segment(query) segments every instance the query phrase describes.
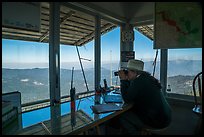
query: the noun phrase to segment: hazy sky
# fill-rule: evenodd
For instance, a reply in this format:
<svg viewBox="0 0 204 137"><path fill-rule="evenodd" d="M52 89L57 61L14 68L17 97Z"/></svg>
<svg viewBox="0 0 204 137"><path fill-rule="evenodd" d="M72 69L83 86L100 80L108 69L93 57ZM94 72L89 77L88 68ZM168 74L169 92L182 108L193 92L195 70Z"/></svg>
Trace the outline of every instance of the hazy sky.
<svg viewBox="0 0 204 137"><path fill-rule="evenodd" d="M48 43L28 42L16 40L12 40L2 39L2 64L4 68L6 63L44 63L49 61L49 54ZM120 57L120 30L121 29L117 28L112 31L102 36L101 41L101 57L102 61L119 61ZM142 34L135 30L135 39L134 43L135 57L144 61L153 61L156 53L155 54L156 50L153 49L153 42ZM169 50L169 59L193 59L197 60L198 59L202 59L202 48L196 48L194 49L173 49ZM75 46L61 45L60 56L62 57L60 58L61 62L78 62L78 57ZM92 63L94 60L94 40L85 45L79 48L80 56L83 58L90 59ZM160 52L158 58L159 60Z"/></svg>

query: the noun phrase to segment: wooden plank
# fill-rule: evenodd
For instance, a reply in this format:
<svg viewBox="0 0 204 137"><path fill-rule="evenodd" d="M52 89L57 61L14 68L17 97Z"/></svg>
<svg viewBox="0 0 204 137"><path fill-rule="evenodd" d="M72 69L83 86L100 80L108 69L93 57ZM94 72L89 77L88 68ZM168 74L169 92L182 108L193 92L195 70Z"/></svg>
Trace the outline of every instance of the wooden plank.
<svg viewBox="0 0 204 137"><path fill-rule="evenodd" d="M89 34L84 37L76 42L74 45L82 45L86 43L88 41L92 40L94 38L95 34L94 32L93 32ZM103 32L107 32L111 30L111 28L115 28L116 26L111 25L113 24L107 24L105 25L101 28L101 30L102 34L106 34Z"/></svg>
<svg viewBox="0 0 204 137"><path fill-rule="evenodd" d="M64 37L73 38L73 40L77 40L82 38L82 36L77 35L73 35L73 34L66 32L68 33L62 32L60 34L60 38Z"/></svg>
<svg viewBox="0 0 204 137"><path fill-rule="evenodd" d="M85 17L77 15L77 13L73 13L71 16L66 18L66 20L69 19L70 21L74 21L79 23L83 23L87 25L90 25L90 23L93 27L94 25L94 18L90 20L91 19L88 19ZM49 11L45 12L42 12L41 15L41 21L44 20L48 22L49 22ZM69 13L60 13L60 19L63 20L67 16L68 16Z"/></svg>
<svg viewBox="0 0 204 137"><path fill-rule="evenodd" d="M94 17L92 16L79 11L73 10L68 7L64 6L60 6L60 17L62 17L66 14L71 11L75 11L76 13L75 12L75 17L83 18L87 20L92 21L94 20ZM49 15L49 6L47 3L45 7L45 4L42 4L41 9L41 13L45 15Z"/></svg>
<svg viewBox="0 0 204 137"><path fill-rule="evenodd" d="M26 30L18 29L14 28L2 27L2 32L6 32L15 33L19 33L33 35L40 35L38 36L42 35L38 32L35 32Z"/></svg>
<svg viewBox="0 0 204 137"><path fill-rule="evenodd" d="M22 132L17 133L17 135L29 135L34 134L39 132L43 133L40 131L43 131L44 133L44 131L43 127L39 124L37 124L26 128L21 131Z"/></svg>
<svg viewBox="0 0 204 137"><path fill-rule="evenodd" d="M20 36L22 37L16 36L14 36L2 34L2 38L7 39L21 40L26 41L37 42L40 40L38 38L24 37Z"/></svg>
<svg viewBox="0 0 204 137"><path fill-rule="evenodd" d="M71 118L70 114L67 114L61 117L61 127L60 125L61 129L60 130L61 134L65 134L72 131L71 122ZM79 127L85 124L91 122L89 121L93 120L88 117L85 118L84 116L83 118L81 117L85 115L81 113L83 112L80 110L76 113L76 127L75 125L74 129ZM51 129L51 125L50 121L48 121L44 122L44 123L50 131Z"/></svg>
<svg viewBox="0 0 204 137"><path fill-rule="evenodd" d="M32 35L23 34L16 32L17 33L12 32L14 33L8 32L2 32L2 35L6 35L20 37L26 37L38 39L39 37L40 36Z"/></svg>
<svg viewBox="0 0 204 137"><path fill-rule="evenodd" d="M60 5L60 13L61 21L63 22L60 27L60 44L71 45L83 45L93 40L95 33L94 35L95 23L95 19L93 16L77 11L71 9L65 6ZM27 41L31 41L40 42L40 41L48 43L49 41L48 35L49 31L49 3L45 2L41 2L41 28L40 33L38 32L29 31L12 28L5 28L4 26L2 32L3 38L11 39L15 39ZM112 26L114 26L113 24L106 21L106 20L102 19L101 22L101 26L102 28L101 33L104 34L109 31L111 30ZM73 13L70 11L74 11ZM68 16L70 13L70 17Z"/></svg>
<svg viewBox="0 0 204 137"><path fill-rule="evenodd" d="M32 126L25 128L20 132L19 131L18 135L40 135L51 134L51 121L49 120L45 121L42 123L44 124L40 123L36 124ZM70 113L61 117L61 125L59 126L56 126L55 129L56 131L60 126L60 129L59 129L61 134L66 134L72 131L71 122L71 117ZM83 110L78 110L76 114L76 126L73 128L75 129L91 122L93 120L89 117L86 116L89 116L84 114L86 113L81 111Z"/></svg>
<svg viewBox="0 0 204 137"><path fill-rule="evenodd" d="M79 27L67 26L63 25L59 28L62 30L66 30L65 31L67 30L73 33L77 33L75 32L80 33L85 34L85 35L90 33L93 32L92 30L80 28L80 25Z"/></svg>
<svg viewBox="0 0 204 137"><path fill-rule="evenodd" d="M128 110L134 105L131 104L127 104L129 105L124 105L123 108L124 109L119 111L113 112L107 116L106 116L103 118L99 119L96 121L91 122L85 126L81 128L79 128L74 131L69 133L69 134L73 135L77 135L88 130L97 126L105 122L105 121L109 121L108 120L117 116L121 114L122 113L123 113Z"/></svg>

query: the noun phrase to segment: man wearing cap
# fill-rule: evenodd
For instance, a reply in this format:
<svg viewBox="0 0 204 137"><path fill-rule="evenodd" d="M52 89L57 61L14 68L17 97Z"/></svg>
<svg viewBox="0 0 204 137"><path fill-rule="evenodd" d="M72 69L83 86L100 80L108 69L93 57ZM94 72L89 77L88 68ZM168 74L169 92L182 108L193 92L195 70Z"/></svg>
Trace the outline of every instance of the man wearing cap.
<svg viewBox="0 0 204 137"><path fill-rule="evenodd" d="M163 94L161 90L161 85L157 79L153 77L150 73L143 71L144 66L144 62L140 60L135 60L133 59L128 61L127 68L128 72L127 74L122 70L120 70L118 74L120 78L121 88L121 92L123 99L125 103L130 103L134 104L132 108L128 111L122 114L119 118L123 128L127 133L128 134L139 134L141 129L148 128L158 129L167 127L170 124L171 120L171 109Z"/></svg>

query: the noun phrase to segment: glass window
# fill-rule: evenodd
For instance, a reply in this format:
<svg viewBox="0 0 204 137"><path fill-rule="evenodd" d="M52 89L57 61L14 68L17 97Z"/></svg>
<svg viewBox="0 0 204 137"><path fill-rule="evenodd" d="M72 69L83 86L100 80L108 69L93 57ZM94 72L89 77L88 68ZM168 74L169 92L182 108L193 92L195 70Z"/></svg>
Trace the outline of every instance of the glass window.
<svg viewBox="0 0 204 137"><path fill-rule="evenodd" d="M106 34L102 35L101 40L101 86L104 87L104 79L106 79L107 84L108 88L110 86L117 86L121 83L119 83L119 78L116 76L114 76L114 72L118 71L118 70L120 67L120 28L118 27L111 31Z"/></svg>
<svg viewBox="0 0 204 137"><path fill-rule="evenodd" d="M61 67L60 74L60 80L61 96L62 96L70 95L71 83L72 69L74 66L73 79L73 87L75 87L76 93L85 92L87 91L87 88L88 86L89 91L93 91L94 87L94 67L93 69L94 64L93 45L93 41L81 47L79 45L78 49L79 53L79 56L78 55L76 46L66 45L60 45L60 69ZM85 79L86 77L87 87L86 85L84 77L82 71L81 65L80 64L79 57L80 55L82 66L84 71Z"/></svg>
<svg viewBox="0 0 204 137"><path fill-rule="evenodd" d="M187 49L169 49L168 52L168 61L167 80L167 91L168 93L172 93L188 95L193 95L193 89L192 87L193 79L195 76L197 74L202 71L202 48L195 48L189 49L191 48Z"/></svg>
<svg viewBox="0 0 204 137"><path fill-rule="evenodd" d="M49 53L48 44L35 42L31 42L16 40L12 40L2 39L2 93L6 93L10 92L17 91L21 92L21 102L22 104L39 100L49 99L49 80L48 76L49 72L48 68L49 66Z"/></svg>
<svg viewBox="0 0 204 137"><path fill-rule="evenodd" d="M155 78L160 79L160 50L157 51L157 49L153 49L153 41L148 38L136 30L135 31L134 49L135 53L135 59L138 59L144 61L144 71L146 71L150 73L152 76L154 72L154 77L157 77ZM156 60L156 66L154 62L154 61Z"/></svg>

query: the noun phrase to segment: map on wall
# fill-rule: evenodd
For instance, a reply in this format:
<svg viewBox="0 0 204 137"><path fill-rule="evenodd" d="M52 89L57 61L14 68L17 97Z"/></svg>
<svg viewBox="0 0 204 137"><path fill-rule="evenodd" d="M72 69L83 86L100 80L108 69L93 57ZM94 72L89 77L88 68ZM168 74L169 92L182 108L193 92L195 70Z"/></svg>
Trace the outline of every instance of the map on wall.
<svg viewBox="0 0 204 137"><path fill-rule="evenodd" d="M201 3L195 2L156 2L155 5L155 9L154 38L154 49L158 49L189 48L202 48L202 7Z"/></svg>

